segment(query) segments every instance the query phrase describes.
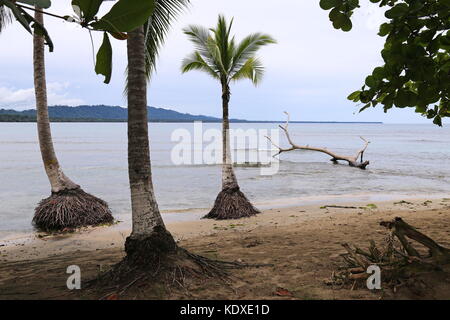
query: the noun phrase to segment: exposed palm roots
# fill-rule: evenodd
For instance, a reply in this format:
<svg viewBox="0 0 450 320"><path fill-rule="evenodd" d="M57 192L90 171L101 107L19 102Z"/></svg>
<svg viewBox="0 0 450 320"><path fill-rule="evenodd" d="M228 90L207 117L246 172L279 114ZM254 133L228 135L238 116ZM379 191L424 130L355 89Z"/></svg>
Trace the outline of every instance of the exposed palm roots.
<svg viewBox="0 0 450 320"><path fill-rule="evenodd" d="M133 287L149 287L156 284L162 285L170 291L170 287L186 288L188 280L200 279L201 280L214 278L228 284L232 278L229 271L233 269L252 267L263 267L269 265L252 265L234 262L228 262L210 259L197 255L177 246L172 237L164 228L156 228L150 237L143 239L137 239L127 238L125 245L126 255L124 259L98 278L90 283L89 287L102 291L106 288L118 296L122 295L128 290ZM112 294L108 294L102 298L106 298Z"/></svg>
<svg viewBox="0 0 450 320"><path fill-rule="evenodd" d="M223 189L216 198L215 203L213 209L203 218L208 219L224 220L245 218L253 216L261 212L254 207L246 197L240 190L239 187L235 187L236 188Z"/></svg>
<svg viewBox="0 0 450 320"><path fill-rule="evenodd" d="M391 231L385 240L384 246L379 248L372 239L370 242L370 247L366 250L350 245L346 243L342 244L347 253L341 255L345 263L338 271L333 272L331 279L330 284L340 286L351 285L352 290L357 287L366 288L366 283L371 274L367 273L369 266L379 266L381 271L383 287L393 288L395 293L398 288L406 286L419 295L420 287L425 289L428 285L421 280L424 275L435 274L444 274L447 278L450 265L450 250L443 247L438 244L430 238L415 229L400 218L396 218L395 220L387 222L382 222L381 225L387 228ZM413 247L407 238L411 239L416 241L428 249L428 254L421 253Z"/></svg>
<svg viewBox="0 0 450 320"><path fill-rule="evenodd" d="M85 192L80 188L69 190L51 194L51 196L41 201L35 209L35 214L33 220L33 224L38 230L45 231L61 231L65 229L77 228L87 226L94 226L113 222L113 218L110 210L106 202L92 195Z"/></svg>

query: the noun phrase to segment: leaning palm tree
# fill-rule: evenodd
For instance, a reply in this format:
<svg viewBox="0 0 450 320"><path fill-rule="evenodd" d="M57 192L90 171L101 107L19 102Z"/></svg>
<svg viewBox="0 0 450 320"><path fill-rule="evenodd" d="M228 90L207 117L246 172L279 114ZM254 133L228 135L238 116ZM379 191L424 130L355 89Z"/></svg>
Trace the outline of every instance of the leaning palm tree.
<svg viewBox="0 0 450 320"><path fill-rule="evenodd" d="M254 55L262 47L276 42L271 36L259 33L252 34L243 39L238 45L230 34L233 20L229 25L224 16L220 15L216 28L209 30L203 27L193 25L185 28L184 32L194 44L196 49L190 56L183 60L182 69L183 73L193 70L203 71L220 82L222 91L223 124L222 139L223 146L222 183L222 190L217 197L213 209L204 217L218 220L248 217L255 215L259 212L240 190L231 159L229 124L230 82L248 78L255 86L261 81L264 70L260 60Z"/></svg>
<svg viewBox="0 0 450 320"><path fill-rule="evenodd" d="M113 218L106 202L82 190L79 185L75 183L64 174L59 163L54 149L51 132L50 125L47 101L46 79L45 72L45 55L44 53L45 41L43 36L35 32L33 36L33 50L34 80L37 115L37 123L39 143L43 162L51 187L51 196L41 201L36 208L33 223L38 229L47 231L60 230L67 228L74 228L83 226L104 224L112 222ZM35 14L35 18L38 23L44 24L43 15L42 10L36 9Z"/></svg>

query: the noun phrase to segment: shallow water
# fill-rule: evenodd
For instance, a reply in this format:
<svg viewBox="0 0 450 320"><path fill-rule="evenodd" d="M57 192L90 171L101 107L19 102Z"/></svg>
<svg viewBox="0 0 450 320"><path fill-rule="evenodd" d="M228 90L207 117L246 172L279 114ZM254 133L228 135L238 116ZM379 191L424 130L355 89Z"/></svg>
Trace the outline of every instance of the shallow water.
<svg viewBox="0 0 450 320"><path fill-rule="evenodd" d="M284 203L297 204L314 201L338 201L340 197L328 197L332 195L350 198L381 199L419 196L423 198L450 194L450 127L441 128L431 125L351 124L290 124L291 137L298 143L327 148L341 154L354 154L363 144L358 136L363 136L372 141L364 157L372 162L368 170L364 171L343 165L337 166L331 164L328 156L318 153L302 151L283 154L278 174L270 176L260 175L260 168L236 168L241 187L249 198L262 207L278 206ZM88 191L108 201L116 218L123 220L130 220L130 208L127 167L126 123L57 123L52 125L55 147L66 174ZM32 123L0 123L0 235L9 232L29 231L35 205L50 193L48 182L42 167L36 133L36 125ZM193 124L162 124L150 123L150 133L154 183L160 208L166 212L183 212L187 209L206 208L211 206L220 188L220 165L192 165L176 166L171 160L171 152L176 143L171 141L172 131L183 128L193 132ZM234 124L232 128L253 129L277 129L277 124ZM204 129L220 128L220 124L203 124ZM246 150L249 146L237 145L240 151ZM280 135L282 145L286 145L286 139Z"/></svg>

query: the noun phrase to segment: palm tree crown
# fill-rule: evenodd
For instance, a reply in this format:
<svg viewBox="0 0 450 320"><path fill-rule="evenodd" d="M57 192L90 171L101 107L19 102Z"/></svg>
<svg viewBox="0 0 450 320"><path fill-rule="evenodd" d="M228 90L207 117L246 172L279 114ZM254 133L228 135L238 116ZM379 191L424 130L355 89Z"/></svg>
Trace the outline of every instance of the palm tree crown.
<svg viewBox="0 0 450 320"><path fill-rule="evenodd" d="M192 25L184 29L184 32L195 45L195 51L182 61L182 72L185 73L192 70L199 70L207 73L214 78L219 80L224 84L228 84L232 81L236 81L242 79L250 79L255 86L260 82L264 73L264 68L260 60L255 55L260 48L266 45L276 43L272 37L266 34L258 33L251 34L245 38L238 44L236 44L235 38L230 36L233 20L228 24L224 16L220 14L216 28L208 29L200 26Z"/></svg>

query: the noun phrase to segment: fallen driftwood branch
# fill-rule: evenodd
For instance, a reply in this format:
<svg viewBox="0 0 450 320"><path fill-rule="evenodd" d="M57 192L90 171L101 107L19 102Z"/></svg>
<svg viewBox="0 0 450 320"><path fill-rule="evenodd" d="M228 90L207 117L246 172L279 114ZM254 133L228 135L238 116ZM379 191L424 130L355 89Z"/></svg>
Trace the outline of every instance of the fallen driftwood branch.
<svg viewBox="0 0 450 320"><path fill-rule="evenodd" d="M357 152L355 156L347 156L339 155L325 148L312 147L308 145L302 146L295 144L291 138L288 130L290 119L289 113L285 112L288 118L285 126L280 125L279 127L283 130L286 136L291 147L289 148L282 148L274 143L270 137L265 137L280 151L274 156L277 156L284 152L288 152L296 150L304 150L315 151L319 152L324 153L332 157L331 161L336 164L340 161L346 161L352 167L359 168L365 170L370 163L369 161L364 161L364 154L367 149L370 142L364 138L360 137L365 143L364 147Z"/></svg>
<svg viewBox="0 0 450 320"><path fill-rule="evenodd" d="M363 207L349 206L331 205L324 205L326 206L322 206L321 209L333 208L334 209L367 209L367 207Z"/></svg>
<svg viewBox="0 0 450 320"><path fill-rule="evenodd" d="M398 287L407 286L412 290L417 292L417 288L411 288L413 286L420 282L415 281L418 276L426 274L447 273L450 266L450 249L445 248L438 244L431 238L418 231L400 218L396 218L395 220L386 222L381 222L380 225L385 227L391 231L389 235L386 239L386 243L382 248L378 248L373 240L370 241L370 246L367 251L346 243L342 244L347 253L340 255L346 264L337 272L333 272L331 282L332 285L340 285L351 284L353 290L359 283L363 288L365 285L364 281L371 275L366 272L369 266L376 265L381 268L383 276L383 284L394 289L394 293ZM407 238L415 241L429 249L428 255L421 253L409 242Z"/></svg>

